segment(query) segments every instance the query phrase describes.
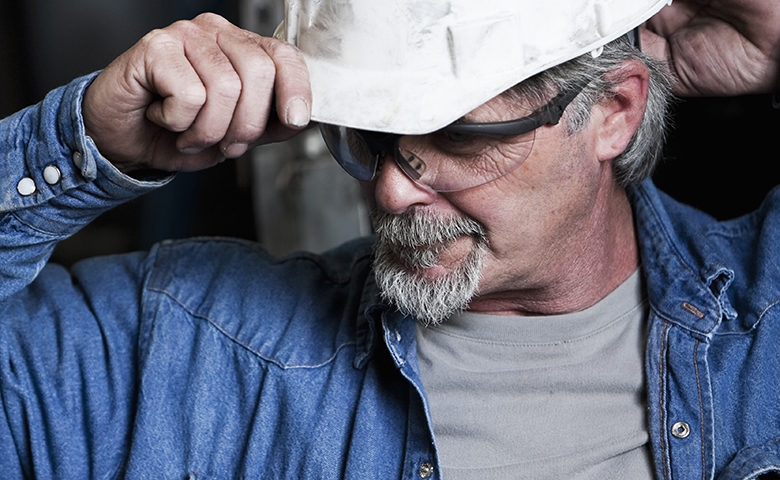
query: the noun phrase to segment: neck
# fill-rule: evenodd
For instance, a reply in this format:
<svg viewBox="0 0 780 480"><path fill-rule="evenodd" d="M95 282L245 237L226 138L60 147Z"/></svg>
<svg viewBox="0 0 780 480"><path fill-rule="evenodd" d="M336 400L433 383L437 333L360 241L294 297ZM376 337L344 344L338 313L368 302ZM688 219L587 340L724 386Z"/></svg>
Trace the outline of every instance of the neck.
<svg viewBox="0 0 780 480"><path fill-rule="evenodd" d="M553 248L549 256L550 260L534 272L533 278L527 279L519 289L506 289L478 295L470 304L469 310L480 313L522 315L547 315L567 313L584 310L604 298L627 279L638 267L639 261L632 210L624 189L614 185L597 201L594 208L581 229L567 241Z"/></svg>

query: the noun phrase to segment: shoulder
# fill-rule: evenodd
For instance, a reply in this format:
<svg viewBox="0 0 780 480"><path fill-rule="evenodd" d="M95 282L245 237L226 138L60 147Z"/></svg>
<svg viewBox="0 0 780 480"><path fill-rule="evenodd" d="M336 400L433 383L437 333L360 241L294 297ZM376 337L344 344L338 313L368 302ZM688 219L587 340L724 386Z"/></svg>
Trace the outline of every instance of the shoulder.
<svg viewBox="0 0 780 480"><path fill-rule="evenodd" d="M719 221L709 215L677 201L657 190L650 182L631 189L630 193L634 205L638 235L645 269L650 271L650 277L672 284L679 290L683 277L702 286L700 291L715 295L727 316L735 316L740 311L749 329L778 302L780 295L780 249L776 248L780 241L780 187L771 191L757 210L741 217L725 221Z"/></svg>
<svg viewBox="0 0 780 480"><path fill-rule="evenodd" d="M364 297L373 295L370 275L371 239L358 239L320 255L303 252L280 258L271 257L259 244L242 240L209 238L165 242L155 248L152 270L144 294L147 311L152 311L156 322L183 319L202 328L211 329L261 356L283 365L302 364L315 364L329 358L339 346L352 342L357 335L355 331Z"/></svg>
<svg viewBox="0 0 780 480"><path fill-rule="evenodd" d="M676 252L694 261L714 261L713 255L742 263L745 254L757 253L757 249L772 247L772 242L780 238L780 186L769 193L759 209L744 216L726 221L719 221L706 213L677 201L660 191L650 182L629 189L637 219L637 227L645 242L668 243Z"/></svg>

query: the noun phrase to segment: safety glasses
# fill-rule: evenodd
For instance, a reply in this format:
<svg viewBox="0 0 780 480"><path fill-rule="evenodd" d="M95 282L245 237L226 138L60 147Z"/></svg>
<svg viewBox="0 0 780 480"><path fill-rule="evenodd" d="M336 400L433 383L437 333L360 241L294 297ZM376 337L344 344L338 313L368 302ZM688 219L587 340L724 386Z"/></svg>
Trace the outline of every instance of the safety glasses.
<svg viewBox="0 0 780 480"><path fill-rule="evenodd" d="M330 152L347 173L360 181L370 181L375 178L385 156L390 155L402 171L415 183L438 192L460 191L494 181L519 167L532 151L535 135L535 130L543 126L557 124L567 107L587 84L582 84L562 92L531 114L522 118L501 122L479 123L456 122L430 134L422 135L401 135L360 130L329 124L320 124L321 133ZM495 147L502 143L512 143L511 155L498 154Z"/></svg>

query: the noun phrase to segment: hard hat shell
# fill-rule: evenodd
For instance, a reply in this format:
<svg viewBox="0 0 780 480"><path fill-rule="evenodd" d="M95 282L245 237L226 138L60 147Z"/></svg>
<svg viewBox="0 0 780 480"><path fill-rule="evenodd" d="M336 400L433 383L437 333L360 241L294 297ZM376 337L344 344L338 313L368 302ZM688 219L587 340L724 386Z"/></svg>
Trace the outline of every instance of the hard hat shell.
<svg viewBox="0 0 780 480"><path fill-rule="evenodd" d="M671 0L285 0L286 15L281 35L300 49L308 67L313 91L312 120L362 129L407 134L429 133L450 123L514 85L546 69L598 48L642 24Z"/></svg>

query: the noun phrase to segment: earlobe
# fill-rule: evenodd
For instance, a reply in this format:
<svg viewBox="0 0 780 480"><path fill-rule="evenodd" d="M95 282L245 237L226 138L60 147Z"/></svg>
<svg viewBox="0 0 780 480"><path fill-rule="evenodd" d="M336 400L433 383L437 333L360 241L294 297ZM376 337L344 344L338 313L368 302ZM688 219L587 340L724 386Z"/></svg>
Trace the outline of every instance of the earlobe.
<svg viewBox="0 0 780 480"><path fill-rule="evenodd" d="M623 63L621 67L609 73L607 78L615 83L612 89L612 95L599 103L594 109L599 111L600 122L596 131L597 153L599 161L608 161L613 159L623 152L642 121L647 103L649 76L649 71L643 63L637 60L631 60Z"/></svg>

